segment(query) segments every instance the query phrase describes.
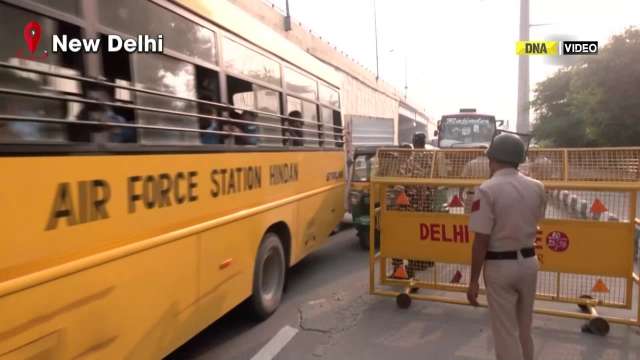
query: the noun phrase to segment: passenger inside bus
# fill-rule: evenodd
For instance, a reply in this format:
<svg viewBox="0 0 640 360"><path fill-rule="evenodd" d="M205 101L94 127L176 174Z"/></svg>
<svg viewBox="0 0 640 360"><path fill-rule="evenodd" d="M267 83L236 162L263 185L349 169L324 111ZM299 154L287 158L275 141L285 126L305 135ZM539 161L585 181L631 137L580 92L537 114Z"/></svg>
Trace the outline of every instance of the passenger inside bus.
<svg viewBox="0 0 640 360"><path fill-rule="evenodd" d="M218 76L216 72L199 66L197 66L196 71L197 89L198 99L210 102L220 102L220 95L218 81ZM199 120L199 130L219 131L220 127L218 121L210 118L201 117ZM219 111L214 105L203 103L198 103L198 113L209 116L219 116ZM202 144L218 144L222 143L220 134L214 133L210 133L202 132L200 136Z"/></svg>
<svg viewBox="0 0 640 360"><path fill-rule="evenodd" d="M130 123L125 118L114 111L113 107L107 104L113 101L113 97L106 88L91 84L86 84L85 89L86 99L97 101L94 103L86 103L76 117L78 122L88 121L93 122L105 123L105 125L72 124L67 127L69 141L76 142L108 142L123 143L136 142L136 130L132 127L121 127L110 125L106 125L106 123L117 124L123 124Z"/></svg>
<svg viewBox="0 0 640 360"><path fill-rule="evenodd" d="M286 129L287 145L294 146L304 146L303 134L302 129L304 123L300 120L287 119L287 126L294 129ZM290 112L288 116L291 118L295 118L302 119L302 114L299 110L295 110Z"/></svg>
<svg viewBox="0 0 640 360"><path fill-rule="evenodd" d="M257 134L257 126L253 124L242 123L230 121L226 121L221 123L221 130L227 132L234 133ZM257 137L253 136L246 136L224 135L224 144L233 145L257 145ZM255 112L245 110L240 113L231 110L229 117L231 119L249 122L256 122L257 116Z"/></svg>
<svg viewBox="0 0 640 360"><path fill-rule="evenodd" d="M241 113L240 118L241 120L251 122L255 124L247 124L246 123L242 125L242 129L245 134L251 134L258 135L258 126L254 123L256 123L257 119L257 115L255 112L246 110ZM237 142L241 145L257 145L259 139L255 136L243 136L239 137Z"/></svg>

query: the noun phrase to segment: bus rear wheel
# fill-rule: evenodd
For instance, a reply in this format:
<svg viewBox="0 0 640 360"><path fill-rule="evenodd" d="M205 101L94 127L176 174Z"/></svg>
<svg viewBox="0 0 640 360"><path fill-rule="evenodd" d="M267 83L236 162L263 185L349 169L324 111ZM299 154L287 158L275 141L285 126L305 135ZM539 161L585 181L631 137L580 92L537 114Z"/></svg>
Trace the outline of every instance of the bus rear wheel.
<svg viewBox="0 0 640 360"><path fill-rule="evenodd" d="M282 296L285 280L285 274L286 266L284 250L278 234L268 232L262 239L256 260L254 270L253 290L250 300L251 306L254 313L258 319L266 319L276 310L280 303Z"/></svg>

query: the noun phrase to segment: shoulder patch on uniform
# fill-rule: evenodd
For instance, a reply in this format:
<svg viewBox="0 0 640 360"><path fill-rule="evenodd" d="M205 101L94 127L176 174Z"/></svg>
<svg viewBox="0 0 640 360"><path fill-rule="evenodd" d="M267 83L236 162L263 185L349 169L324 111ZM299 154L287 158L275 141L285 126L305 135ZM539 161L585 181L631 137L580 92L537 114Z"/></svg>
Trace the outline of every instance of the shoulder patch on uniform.
<svg viewBox="0 0 640 360"><path fill-rule="evenodd" d="M480 200L478 199L473 202L471 208L471 212L474 212L480 209Z"/></svg>

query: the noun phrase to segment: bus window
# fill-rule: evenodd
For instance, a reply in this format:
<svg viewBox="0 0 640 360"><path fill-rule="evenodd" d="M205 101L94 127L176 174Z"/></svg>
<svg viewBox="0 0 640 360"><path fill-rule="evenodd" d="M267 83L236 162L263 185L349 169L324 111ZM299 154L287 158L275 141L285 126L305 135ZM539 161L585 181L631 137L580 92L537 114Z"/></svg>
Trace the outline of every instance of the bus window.
<svg viewBox="0 0 640 360"><path fill-rule="evenodd" d="M288 118L284 123L288 128L283 131L284 136L286 137L285 142L286 145L295 146L303 146L304 142L302 129L303 125L302 120L295 120L298 119L302 119L303 117L302 112L298 110L293 110L288 113L289 120Z"/></svg>
<svg viewBox="0 0 640 360"><path fill-rule="evenodd" d="M133 72L135 82L139 87L188 98L196 98L195 83L195 68L192 64L180 61L164 55L147 54L141 55L135 54L133 58ZM140 142L148 144L195 144L200 143L198 134L194 132L141 129L140 134ZM199 124L197 118L186 116L165 114L141 110L137 110L137 119L139 124L182 128L197 129ZM149 94L137 93L138 105L190 113L195 113L198 109L194 102L178 100Z"/></svg>
<svg viewBox="0 0 640 360"><path fill-rule="evenodd" d="M303 101L303 119L310 121L304 123L304 129L311 131L304 132L304 136L305 140L304 142L305 146L312 147L319 147L319 137L317 132L318 130L318 120L317 105L313 103L309 102Z"/></svg>
<svg viewBox="0 0 640 360"><path fill-rule="evenodd" d="M109 1L97 1L99 20L101 24L116 30L124 32L130 35L147 34L153 35L160 34L164 36L164 47L174 50L184 55L198 59L213 64L217 63L216 41L214 32L148 1L113 0Z"/></svg>
<svg viewBox="0 0 640 360"><path fill-rule="evenodd" d="M227 89L229 97L231 104L235 107L251 109L255 109L255 95L253 92L253 84L247 81L236 78L231 76L227 76Z"/></svg>
<svg viewBox="0 0 640 360"><path fill-rule="evenodd" d="M342 147L344 146L344 142L342 138L343 134L341 128L343 124L342 123L341 114L339 111L333 110L333 124L334 126L333 131L335 135L334 138L336 142L334 144L335 147Z"/></svg>
<svg viewBox="0 0 640 360"><path fill-rule="evenodd" d="M333 140L334 136L332 135L333 131L333 110L322 106L320 108L321 112L320 113L321 125L322 123L321 130L322 132L321 137L323 140ZM323 141L322 146L334 146L332 141L324 142Z"/></svg>
<svg viewBox="0 0 640 360"><path fill-rule="evenodd" d="M101 127L81 123L88 121L124 124L130 122L122 116L118 114L113 106L106 104L114 101L113 94L113 88L87 83L83 86L84 98L100 102L101 103L92 103L82 104L82 109L74 116L79 123L67 126L68 140L74 142L97 142L101 143L112 142L136 142L136 133L134 128L126 127Z"/></svg>
<svg viewBox="0 0 640 360"><path fill-rule="evenodd" d="M319 84L319 93L320 101L325 104L329 105L333 107L339 108L340 104L338 91L335 90L323 84Z"/></svg>
<svg viewBox="0 0 640 360"><path fill-rule="evenodd" d="M281 117L258 114L258 121L261 123L270 124L275 126L263 127L259 127L259 134L279 137L263 137L259 139L259 144L274 146L282 146L284 141L280 138L282 134L281 128L277 127L282 125ZM257 108L259 111L274 114L281 114L281 96L279 92L269 89L254 85L257 103Z"/></svg>
<svg viewBox="0 0 640 360"><path fill-rule="evenodd" d="M287 126L292 129L285 130L286 141L287 145L292 146L303 146L304 140L298 138L304 137L304 132L300 130L304 127L303 121L299 121L291 119L288 119L286 122ZM298 118L303 119L303 110L302 101L296 98L292 97L287 97L287 106L288 116L291 118Z"/></svg>
<svg viewBox="0 0 640 360"><path fill-rule="evenodd" d="M32 59L25 59L26 54L30 54L26 47L22 36L5 36L3 45L0 49L0 61L31 68L69 75L81 75L83 67L81 55L72 53L62 54L49 53L45 59L43 52L36 51ZM0 83L7 88L50 95L77 94L81 91L79 82L48 75L43 75L8 69L0 69ZM42 99L24 96L5 94L0 98L0 113L7 115L56 118L64 119L77 104L71 104L62 100ZM13 34L31 21L37 21L41 26L42 39L51 39L53 34L65 34L71 37L80 37L80 29L74 25L42 16L4 4L0 4L0 12L4 18L0 25L0 34ZM0 122L0 143L48 142L62 142L66 140L66 133L63 125L23 121L1 121ZM46 42L41 48L49 48L50 43Z"/></svg>
<svg viewBox="0 0 640 360"><path fill-rule="evenodd" d="M290 137L304 137L303 142L298 139L291 139L290 142L293 146L302 146L315 147L319 146L318 135L318 122L317 105L313 103L305 101L292 97L288 97L287 101L289 116L295 118L300 116L304 121L289 120L289 126L300 130L290 130Z"/></svg>
<svg viewBox="0 0 640 360"><path fill-rule="evenodd" d="M130 54L124 51L116 52L110 52L102 51L101 54L103 74L107 81L120 85L132 86L131 61ZM119 88L111 88L109 92L109 98L113 101L132 105L134 97L131 91ZM115 114L123 119L125 123L135 124L135 112L133 109L115 106L112 110ZM128 134L119 140L122 142L137 142L137 128L128 128L124 133ZM103 43L107 41L106 35L102 35L101 38Z"/></svg>
<svg viewBox="0 0 640 360"><path fill-rule="evenodd" d="M236 42L225 37L223 40L224 56L223 62L226 69L235 73L244 75L253 79L281 87L280 80L280 67L277 62Z"/></svg>
<svg viewBox="0 0 640 360"><path fill-rule="evenodd" d="M196 66L196 79L197 85L196 89L199 99L212 102L220 102L220 94L218 72L198 66ZM219 131L219 122L213 119L201 117L199 120L199 129L204 130L208 130ZM220 110L211 104L198 103L198 113L211 116L220 116ZM222 141L220 134L210 133L201 133L200 136L202 144L218 144Z"/></svg>
<svg viewBox="0 0 640 360"><path fill-rule="evenodd" d="M317 86L317 82L313 79L302 74L294 70L285 67L285 73L286 88L288 92L305 97L311 99L316 100L318 96Z"/></svg>
<svg viewBox="0 0 640 360"><path fill-rule="evenodd" d="M237 120L257 122L256 114L250 110L256 109L256 93L255 95L253 84L247 81L230 76L227 76L227 89L229 98L233 107L240 109L229 110L229 118ZM246 133L248 132L257 133L257 126L239 122L223 121L220 124L221 131L236 133ZM255 138L249 138L244 136L222 135L223 144L234 145L255 144Z"/></svg>
<svg viewBox="0 0 640 360"><path fill-rule="evenodd" d="M129 127L98 127L81 123L89 121L134 124L135 112L131 109L103 104L88 104L78 104L80 110L72 116L79 123L67 126L68 140L72 142L137 142L137 132L135 128ZM131 74L129 62L129 56L127 52L111 53L102 50L101 56L103 75L109 82L122 84L131 85ZM83 84L83 98L103 102L117 102L121 100L131 104L131 95L129 91L124 91L108 86L101 86L88 82ZM102 35L100 40L106 42L106 36Z"/></svg>

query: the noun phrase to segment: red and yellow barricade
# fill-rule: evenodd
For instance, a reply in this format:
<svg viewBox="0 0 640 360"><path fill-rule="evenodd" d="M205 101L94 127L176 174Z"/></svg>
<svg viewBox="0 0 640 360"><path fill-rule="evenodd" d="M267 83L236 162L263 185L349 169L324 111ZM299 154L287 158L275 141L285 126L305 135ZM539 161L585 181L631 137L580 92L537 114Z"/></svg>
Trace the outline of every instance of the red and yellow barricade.
<svg viewBox="0 0 640 360"><path fill-rule="evenodd" d="M537 299L546 301L577 304L583 313L537 308L538 313L588 319L586 329L598 334L607 334L610 322L640 326L640 305L638 297L634 298L634 284L640 285L638 275L634 273L635 231L640 183L640 148L600 148L596 149L549 149L529 151L527 162L519 167L522 172L545 183L548 203L545 218L540 224L535 245L541 268L538 278ZM471 247L474 235L468 228L468 215L474 190L488 177L488 162L482 150L435 150L379 149L378 166L372 178L371 218L378 223L370 231L380 231L380 251L370 246L370 291L374 294L397 297L398 306L409 307L412 298L460 304L468 303L458 292L465 292L470 274ZM635 301L639 312L628 318L601 316L596 310L597 306L631 310ZM379 201L380 209L373 208Z"/></svg>

